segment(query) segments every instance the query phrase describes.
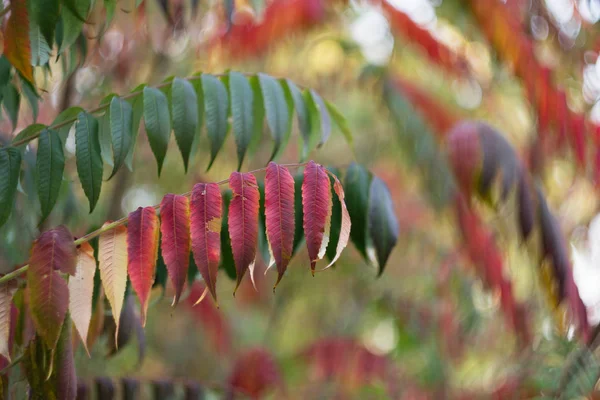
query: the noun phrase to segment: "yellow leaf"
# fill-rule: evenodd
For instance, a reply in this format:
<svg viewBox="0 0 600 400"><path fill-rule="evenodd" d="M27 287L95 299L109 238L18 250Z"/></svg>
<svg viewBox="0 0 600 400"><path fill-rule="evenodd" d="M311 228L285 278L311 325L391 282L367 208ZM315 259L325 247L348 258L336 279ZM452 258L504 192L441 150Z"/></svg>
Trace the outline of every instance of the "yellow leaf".
<svg viewBox="0 0 600 400"><path fill-rule="evenodd" d="M122 309L127 279L127 265L128 261L127 250L127 227L120 226L102 234L99 238L99 264L100 274L106 296L111 306L113 316L118 332L120 315Z"/></svg>
<svg viewBox="0 0 600 400"><path fill-rule="evenodd" d="M17 288L16 281L12 280L0 287L0 355L3 356L10 361L10 353L9 342L10 328L11 308L12 298Z"/></svg>
<svg viewBox="0 0 600 400"><path fill-rule="evenodd" d="M89 351L87 347L87 338L92 312L92 300L94 284L94 276L96 268L96 261L93 255L93 250L89 243L83 243L78 250L77 255L76 274L69 278L68 286L69 290L69 309L73 323L82 341L85 348L89 356Z"/></svg>

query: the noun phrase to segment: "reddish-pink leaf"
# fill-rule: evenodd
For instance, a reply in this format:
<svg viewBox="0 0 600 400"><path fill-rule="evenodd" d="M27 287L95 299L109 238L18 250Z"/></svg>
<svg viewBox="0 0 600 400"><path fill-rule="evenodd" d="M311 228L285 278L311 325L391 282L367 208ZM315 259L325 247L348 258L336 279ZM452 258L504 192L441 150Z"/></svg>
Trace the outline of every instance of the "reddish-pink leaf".
<svg viewBox="0 0 600 400"><path fill-rule="evenodd" d="M159 222L154 207L139 207L137 210L129 214L127 239L128 245L128 271L132 286L140 300L142 325L145 326L147 309L151 290L155 276L156 262L158 254Z"/></svg>
<svg viewBox="0 0 600 400"><path fill-rule="evenodd" d="M260 348L256 348L247 351L240 356L235 362L234 366L229 378L229 386L236 392L243 393L253 399L259 399L265 397L269 391L281 387L283 382L279 366L273 356L268 350Z"/></svg>
<svg viewBox="0 0 600 400"><path fill-rule="evenodd" d="M222 211L222 200L220 191L218 185L213 183L208 184L202 183L197 183L193 189L191 199L191 233L192 249L195 262L215 302L217 301L216 286L217 275L220 257L220 238Z"/></svg>
<svg viewBox="0 0 600 400"><path fill-rule="evenodd" d="M331 267L339 258L342 252L347 245L349 240L351 228L351 221L350 217L345 201L345 196L344 191L342 185L339 180L335 174L329 173L334 179L334 190L337 195L339 200L341 204L341 224L339 237L336 249L336 253L334 257L328 265L324 269Z"/></svg>
<svg viewBox="0 0 600 400"><path fill-rule="evenodd" d="M54 349L58 340L63 322L67 311L69 297L67 284L59 272L75 275L76 249L73 241L73 237L65 227L61 226L45 232L34 242L31 252L27 280L30 309L36 329L50 349Z"/></svg>
<svg viewBox="0 0 600 400"><path fill-rule="evenodd" d="M258 230L259 192L256 179L251 173L245 173L233 172L230 177L229 184L232 190L233 196L229 208L228 224L234 261L235 262L237 279L236 290L237 290L247 269L250 269L251 278L254 284L253 271L257 248Z"/></svg>
<svg viewBox="0 0 600 400"><path fill-rule="evenodd" d="M17 289L17 283L14 279L0 286L0 355L6 358L10 363L10 348L9 344L10 340L11 314L12 299Z"/></svg>
<svg viewBox="0 0 600 400"><path fill-rule="evenodd" d="M11 0L10 5L10 16L6 24L4 34L4 54L10 62L21 74L25 78L33 84L33 69L31 65L31 55L28 7L27 0Z"/></svg>
<svg viewBox="0 0 600 400"><path fill-rule="evenodd" d="M311 263L311 270L314 274L315 267L317 261L323 258L329 239L330 224L332 209L332 201L331 196L330 181L324 168L311 160L307 165L304 171L304 178L302 186L303 220L303 224L308 252Z"/></svg>
<svg viewBox="0 0 600 400"><path fill-rule="evenodd" d="M265 179L265 216L266 231L271 258L275 262L278 272L278 277L275 286L278 284L285 272L292 256L295 230L294 203L295 186L293 178L287 168L278 165L271 161L267 167Z"/></svg>
<svg viewBox="0 0 600 400"><path fill-rule="evenodd" d="M92 302L94 282L94 277L96 270L96 261L93 254L93 249L89 243L82 243L77 252L76 275L70 278L68 283L69 293L69 311L74 325L77 330L86 351L89 356L89 351L86 343L88 331L92 314Z"/></svg>
<svg viewBox="0 0 600 400"><path fill-rule="evenodd" d="M175 296L173 301L173 305L177 305L185 283L189 264L190 240L190 202L187 197L179 195L167 194L162 200L160 208L162 237L161 241L162 255L166 265L170 279L172 280L175 290Z"/></svg>

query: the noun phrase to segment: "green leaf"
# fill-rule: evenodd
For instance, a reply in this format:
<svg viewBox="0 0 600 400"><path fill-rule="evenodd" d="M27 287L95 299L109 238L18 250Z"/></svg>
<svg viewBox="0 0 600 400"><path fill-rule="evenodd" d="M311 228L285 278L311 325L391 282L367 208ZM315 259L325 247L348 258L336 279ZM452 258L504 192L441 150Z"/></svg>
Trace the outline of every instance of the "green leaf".
<svg viewBox="0 0 600 400"><path fill-rule="evenodd" d="M295 229L293 249L293 255L299 250L303 243L305 238L304 236L303 223L303 207L302 192L303 176L303 172L300 168L294 176L295 192L295 197L294 201L295 207Z"/></svg>
<svg viewBox="0 0 600 400"><path fill-rule="evenodd" d="M4 87L5 86L9 83L10 79L10 74L12 66L7 58L4 55L0 57L0 87Z"/></svg>
<svg viewBox="0 0 600 400"><path fill-rule="evenodd" d="M79 3L82 2L84 3L90 0L61 0L61 2L65 9L66 9L74 16L82 22L82 23L85 22L87 15L80 13Z"/></svg>
<svg viewBox="0 0 600 400"><path fill-rule="evenodd" d="M15 129L18 121L19 110L20 104L20 95L14 84L10 84L4 88L3 95L3 102L4 108L10 119L12 123L13 130Z"/></svg>
<svg viewBox="0 0 600 400"><path fill-rule="evenodd" d="M322 146L329 138L331 133L331 118L328 111L324 101L315 91L311 89L310 94L317 108L319 116L319 125L321 134L321 138L318 147Z"/></svg>
<svg viewBox="0 0 600 400"><path fill-rule="evenodd" d="M198 101L196 92L193 86L189 81L179 78L175 78L172 84L172 105L173 127L175 138L183 159L185 172L187 173L190 154L196 133L198 129Z"/></svg>
<svg viewBox="0 0 600 400"><path fill-rule="evenodd" d="M75 121L80 113L85 111L80 107L74 106L66 109L61 112L54 120L51 126L53 129L57 130L62 141L65 143L67 137L69 132L72 125ZM55 127L58 125L62 125L63 126Z"/></svg>
<svg viewBox="0 0 600 400"><path fill-rule="evenodd" d="M97 119L85 112L81 112L78 117L75 134L76 144L76 157L77 171L85 194L89 201L90 209L90 214L95 207L101 190L103 169L103 165L99 140L99 125Z"/></svg>
<svg viewBox="0 0 600 400"><path fill-rule="evenodd" d="M41 209L42 216L41 220L45 220L53 208L57 200L62 180L65 162L63 150L63 145L59 137L58 132L46 129L39 136L38 143L36 169L37 175L37 186Z"/></svg>
<svg viewBox="0 0 600 400"><path fill-rule="evenodd" d="M126 101L118 97L113 97L110 106L110 127L112 143L112 149L114 161L114 167L109 179L117 172L124 162L129 152L131 145L133 121L132 122L133 112L132 106Z"/></svg>
<svg viewBox="0 0 600 400"><path fill-rule="evenodd" d="M211 158L207 170L208 171L211 167L217 155L224 143L228 129L228 97L226 88L222 81L211 75L205 74L201 74L202 86L204 93L204 101L206 120L206 127L211 149Z"/></svg>
<svg viewBox="0 0 600 400"><path fill-rule="evenodd" d="M245 76L240 73L234 72L229 72L229 84L233 132L237 148L238 162L238 170L240 170L245 156L246 151L251 142L254 130L253 109L253 91L251 86Z"/></svg>
<svg viewBox="0 0 600 400"><path fill-rule="evenodd" d="M345 199L352 225L350 236L352 241L357 249L363 256L365 260L369 260L367 256L367 216L369 204L369 191L371 186L372 176L370 172L361 165L352 163L347 170L344 182L345 195Z"/></svg>
<svg viewBox="0 0 600 400"><path fill-rule="evenodd" d="M111 130L110 117L110 103L112 99L117 95L112 93L104 98L100 103L101 106L108 105L105 109L105 111L103 115L99 117L99 138L101 153L102 158L104 163L108 164L109 166L114 167L113 155L111 150L112 146Z"/></svg>
<svg viewBox="0 0 600 400"><path fill-rule="evenodd" d="M248 151L250 155L254 154L259 146L262 139L265 115L262 92L259 80L257 76L251 76L249 80L253 93L253 135Z"/></svg>
<svg viewBox="0 0 600 400"><path fill-rule="evenodd" d="M310 141L311 125L308 110L303 96L299 88L290 80L286 79L284 82L284 88L287 98L291 97L296 113L300 132L304 142L301 159L304 159L308 153L308 146Z"/></svg>
<svg viewBox="0 0 600 400"><path fill-rule="evenodd" d="M351 146L353 146L353 138L352 133L349 128L347 121L335 105L329 102L326 102L326 106L329 113L338 128L342 133L345 138L347 143Z"/></svg>
<svg viewBox="0 0 600 400"><path fill-rule="evenodd" d="M7 148L0 148L0 226L5 224L13 209L16 191L19 180L21 161L21 154L19 150L15 148L9 147Z"/></svg>
<svg viewBox="0 0 600 400"><path fill-rule="evenodd" d="M13 137L12 143L14 143L36 137L40 131L41 132L45 127L46 129L46 125L37 123L28 126L17 134L14 138Z"/></svg>
<svg viewBox="0 0 600 400"><path fill-rule="evenodd" d="M51 49L43 35L40 28L37 24L32 22L30 26L29 36L31 49L31 65L35 66L39 66L46 65L50 59L50 55Z"/></svg>
<svg viewBox="0 0 600 400"><path fill-rule="evenodd" d="M143 88L143 101L145 126L148 137L149 144L158 164L158 175L160 176L161 171L168 145L171 131L171 125L168 100L164 93L158 89L149 87Z"/></svg>
<svg viewBox="0 0 600 400"><path fill-rule="evenodd" d="M275 143L274 149L270 159L274 159L285 146L289 138L290 132L290 117L283 88L276 79L268 75L260 73L258 76L260 83L268 125Z"/></svg>
<svg viewBox="0 0 600 400"><path fill-rule="evenodd" d="M126 158L125 162L129 170L132 170L135 147L139 133L139 129L141 121L143 114L143 96L144 95L140 94L133 97L128 100L131 105L133 110L132 119L132 135L131 146ZM141 93L146 85L142 84L133 89L131 93L139 92Z"/></svg>
<svg viewBox="0 0 600 400"><path fill-rule="evenodd" d="M114 17L115 12L117 3L117 0L104 0L104 4L106 12L105 21L106 28L104 29L108 28Z"/></svg>
<svg viewBox="0 0 600 400"><path fill-rule="evenodd" d="M63 22L63 38L59 48L59 54L61 54L73 45L81 34L85 18L87 16L90 9L90 0L79 0L75 1L72 1L72 8L66 6L62 9L62 13L61 17Z"/></svg>
<svg viewBox="0 0 600 400"><path fill-rule="evenodd" d="M54 33L59 17L59 0L34 0L29 2L31 19L32 25L37 25L43 38L44 38L47 44L51 46L54 42Z"/></svg>
<svg viewBox="0 0 600 400"><path fill-rule="evenodd" d="M377 265L379 270L378 275L380 276L383 272L390 254L397 241L399 233L399 227L397 218L394 211L393 202L389 191L386 184L379 178L375 176L371 183L369 193L368 224L368 248L372 245L374 249L373 264Z"/></svg>

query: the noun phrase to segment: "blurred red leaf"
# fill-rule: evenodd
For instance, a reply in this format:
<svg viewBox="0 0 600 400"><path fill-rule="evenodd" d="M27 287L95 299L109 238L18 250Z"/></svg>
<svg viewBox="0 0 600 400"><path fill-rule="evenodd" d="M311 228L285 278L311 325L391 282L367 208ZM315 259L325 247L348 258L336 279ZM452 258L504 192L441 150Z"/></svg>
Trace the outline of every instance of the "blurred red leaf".
<svg viewBox="0 0 600 400"><path fill-rule="evenodd" d="M215 350L222 354L230 351L232 339L231 329L229 324L219 309L217 309L213 303L205 300L195 305L196 299L200 297L206 288L199 282L195 282L191 284L190 293L186 301L190 312L197 320L203 324L204 331L209 337Z"/></svg>
<svg viewBox="0 0 600 400"><path fill-rule="evenodd" d="M228 380L231 390L231 398L235 398L236 393L243 394L254 399L261 399L267 392L282 386L282 379L279 367L271 354L267 349L258 348L245 351L236 361Z"/></svg>

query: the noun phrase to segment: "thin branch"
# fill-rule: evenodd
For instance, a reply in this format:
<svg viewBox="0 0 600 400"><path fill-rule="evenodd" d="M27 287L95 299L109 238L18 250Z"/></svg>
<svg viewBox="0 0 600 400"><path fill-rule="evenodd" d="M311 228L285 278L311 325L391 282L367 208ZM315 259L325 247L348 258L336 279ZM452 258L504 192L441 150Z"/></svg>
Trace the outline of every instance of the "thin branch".
<svg viewBox="0 0 600 400"><path fill-rule="evenodd" d="M127 224L128 217L124 217L87 234L84 236L74 241L74 245L78 246L91 240L110 230L114 229L119 226ZM29 267L29 263L1 277L0 278L0 285L1 285L21 275L27 271ZM289 168L299 168L304 166L308 163L292 163L290 164L279 164L282 166ZM265 167L246 172L253 174L266 171L266 167ZM228 183L230 179L225 179L214 183L221 185ZM182 194L183 196L190 197L192 193L191 191ZM152 206L156 210L160 209L160 204Z"/></svg>
<svg viewBox="0 0 600 400"><path fill-rule="evenodd" d="M6 366L1 370L0 371L0 375L2 375L6 373L9 369L21 362L23 358L25 353L22 353L16 357L12 359L11 363Z"/></svg>

